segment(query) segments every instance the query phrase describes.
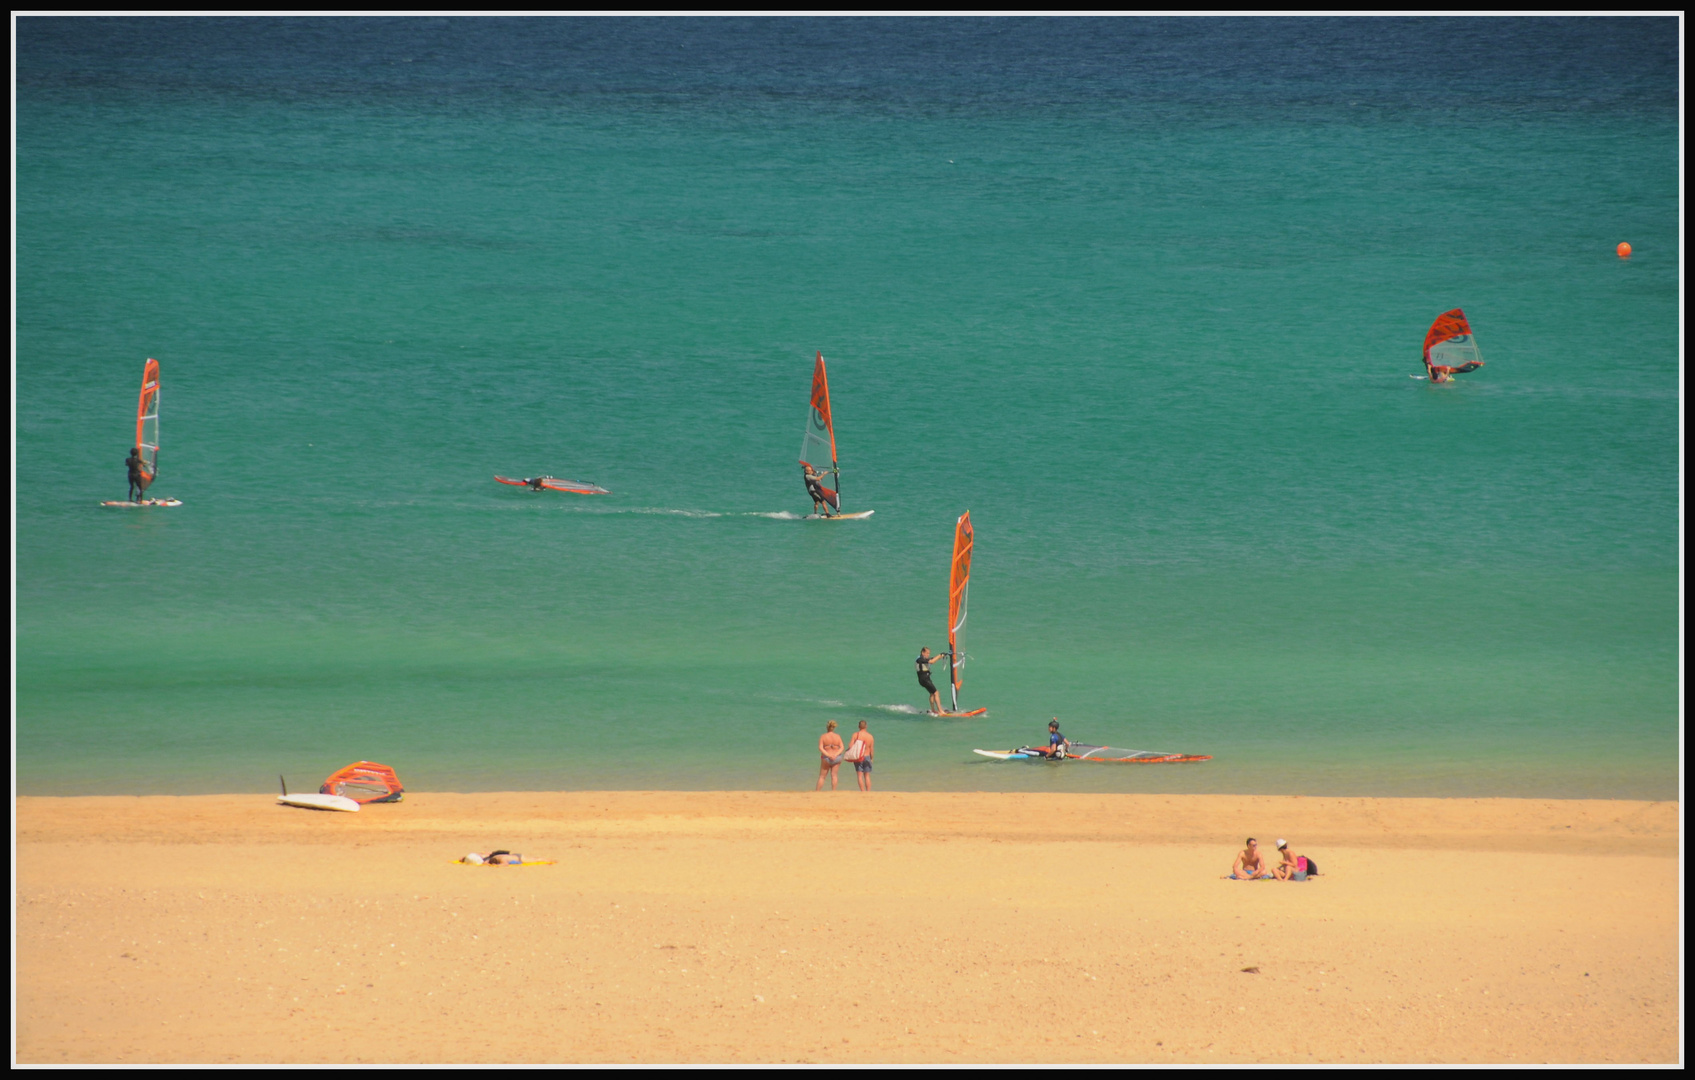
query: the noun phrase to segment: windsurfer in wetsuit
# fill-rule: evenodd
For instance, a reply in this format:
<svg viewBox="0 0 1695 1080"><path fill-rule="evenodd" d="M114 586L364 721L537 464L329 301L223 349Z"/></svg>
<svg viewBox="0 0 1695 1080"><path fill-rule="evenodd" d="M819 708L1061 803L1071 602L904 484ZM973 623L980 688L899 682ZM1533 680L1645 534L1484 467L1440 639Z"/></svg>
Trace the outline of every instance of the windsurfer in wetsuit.
<svg viewBox="0 0 1695 1080"><path fill-rule="evenodd" d="M129 501L138 501L140 497L145 495L145 491L149 481L145 474L145 463L139 447L133 447L126 462L128 472L129 492Z"/></svg>
<svg viewBox="0 0 1695 1080"><path fill-rule="evenodd" d="M527 479L525 483L529 488L535 491L539 491L543 490L543 481L548 478L546 476Z"/></svg>
<svg viewBox="0 0 1695 1080"><path fill-rule="evenodd" d="M927 647L922 647L915 661L917 678L920 685L930 694L930 713L938 715L942 712L940 705L939 692L931 679L930 664L947 657L951 654L931 654Z"/></svg>
<svg viewBox="0 0 1695 1080"><path fill-rule="evenodd" d="M1047 758L1065 757L1070 747L1069 741L1060 733L1058 720L1054 718L1050 722L1048 729L1049 744L1045 747L1034 747L1028 748Z"/></svg>
<svg viewBox="0 0 1695 1080"><path fill-rule="evenodd" d="M802 462L803 476L807 491L814 504L813 514L817 516L833 516L832 502L822 486L826 475L817 471L808 463Z"/></svg>

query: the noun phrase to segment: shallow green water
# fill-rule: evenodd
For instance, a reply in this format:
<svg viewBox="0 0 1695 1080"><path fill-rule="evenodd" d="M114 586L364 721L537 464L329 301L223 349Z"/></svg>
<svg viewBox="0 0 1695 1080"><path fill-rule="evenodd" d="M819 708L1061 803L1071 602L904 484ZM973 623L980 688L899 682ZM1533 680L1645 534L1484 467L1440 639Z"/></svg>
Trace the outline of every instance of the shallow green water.
<svg viewBox="0 0 1695 1080"><path fill-rule="evenodd" d="M23 22L19 38L16 769L24 793L263 790L280 770L301 787L357 757L391 763L414 788L810 786L823 720L872 723L880 786L940 788L1675 797L1679 775L1676 24L1497 22L1469 82L1393 64L1430 25L1319 23L1299 42L1265 40L1265 23L1069 23L817 23ZM978 531L963 703L991 709L980 721L925 719L910 655L943 642L951 523L968 508ZM848 506L877 510L866 523L810 524L795 464L814 349L828 358ZM969 751L1035 740L1055 713L1075 739L1215 755L1192 767L1118 769L988 763ZM163 364L161 480L181 509L114 512L143 357ZM1469 314L1488 366L1454 387L1409 380L1433 316L1457 305ZM492 483L492 473L595 479L612 497L537 495Z"/></svg>

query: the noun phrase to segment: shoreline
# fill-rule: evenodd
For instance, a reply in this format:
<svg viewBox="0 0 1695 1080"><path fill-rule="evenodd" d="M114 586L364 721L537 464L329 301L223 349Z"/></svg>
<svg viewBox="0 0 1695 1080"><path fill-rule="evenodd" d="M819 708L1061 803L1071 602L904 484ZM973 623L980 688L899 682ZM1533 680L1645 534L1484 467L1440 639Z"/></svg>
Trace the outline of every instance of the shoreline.
<svg viewBox="0 0 1695 1080"><path fill-rule="evenodd" d="M284 808L262 795L21 797L17 799L17 1061L22 1062L772 1062L1675 1061L1679 1052L1679 803L1615 800L844 792L409 792L405 801L341 815ZM1221 881L1247 833L1313 856L1323 872L1310 883ZM556 864L512 869L457 866L463 852L502 847Z"/></svg>

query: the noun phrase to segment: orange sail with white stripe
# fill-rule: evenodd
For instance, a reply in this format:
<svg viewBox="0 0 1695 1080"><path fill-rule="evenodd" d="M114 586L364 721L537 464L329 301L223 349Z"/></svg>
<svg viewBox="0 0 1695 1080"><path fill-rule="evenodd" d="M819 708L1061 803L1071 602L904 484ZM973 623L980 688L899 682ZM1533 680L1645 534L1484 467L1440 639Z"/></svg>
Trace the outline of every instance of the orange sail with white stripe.
<svg viewBox="0 0 1695 1080"><path fill-rule="evenodd" d="M963 646L974 536L968 510L957 519L951 566L949 593L948 640L952 710L958 712L958 693L962 686L962 674L965 657Z"/></svg>
<svg viewBox="0 0 1695 1080"><path fill-rule="evenodd" d="M148 357L145 364L137 411L135 445L141 456L141 488L144 492L156 477L159 446L159 404L160 366L157 360Z"/></svg>

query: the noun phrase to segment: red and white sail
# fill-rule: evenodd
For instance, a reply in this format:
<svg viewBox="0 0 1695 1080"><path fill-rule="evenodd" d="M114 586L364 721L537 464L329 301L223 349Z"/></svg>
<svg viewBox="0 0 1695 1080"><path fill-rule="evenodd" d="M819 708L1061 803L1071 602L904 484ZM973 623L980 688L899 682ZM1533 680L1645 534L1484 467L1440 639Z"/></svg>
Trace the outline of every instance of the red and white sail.
<svg viewBox="0 0 1695 1080"><path fill-rule="evenodd" d="M157 462L159 447L159 404L160 366L158 360L147 358L145 365L138 403L134 446L139 450L142 462L141 470L142 476L141 486L144 491L157 475Z"/></svg>
<svg viewBox="0 0 1695 1080"><path fill-rule="evenodd" d="M1471 370L1483 365L1476 341L1463 310L1456 308L1439 315L1428 330L1424 345L1424 359L1427 367L1442 367Z"/></svg>
<svg viewBox="0 0 1695 1080"><path fill-rule="evenodd" d="M957 519L952 558L949 593L948 638L952 709L958 711L958 693L962 686L962 673L965 657L963 648L973 544L973 531L968 510Z"/></svg>
<svg viewBox="0 0 1695 1080"><path fill-rule="evenodd" d="M808 412L799 459L801 464L810 466L814 472L831 474L832 485L820 485L832 507L840 511L839 476L825 362L820 351L816 357Z"/></svg>

